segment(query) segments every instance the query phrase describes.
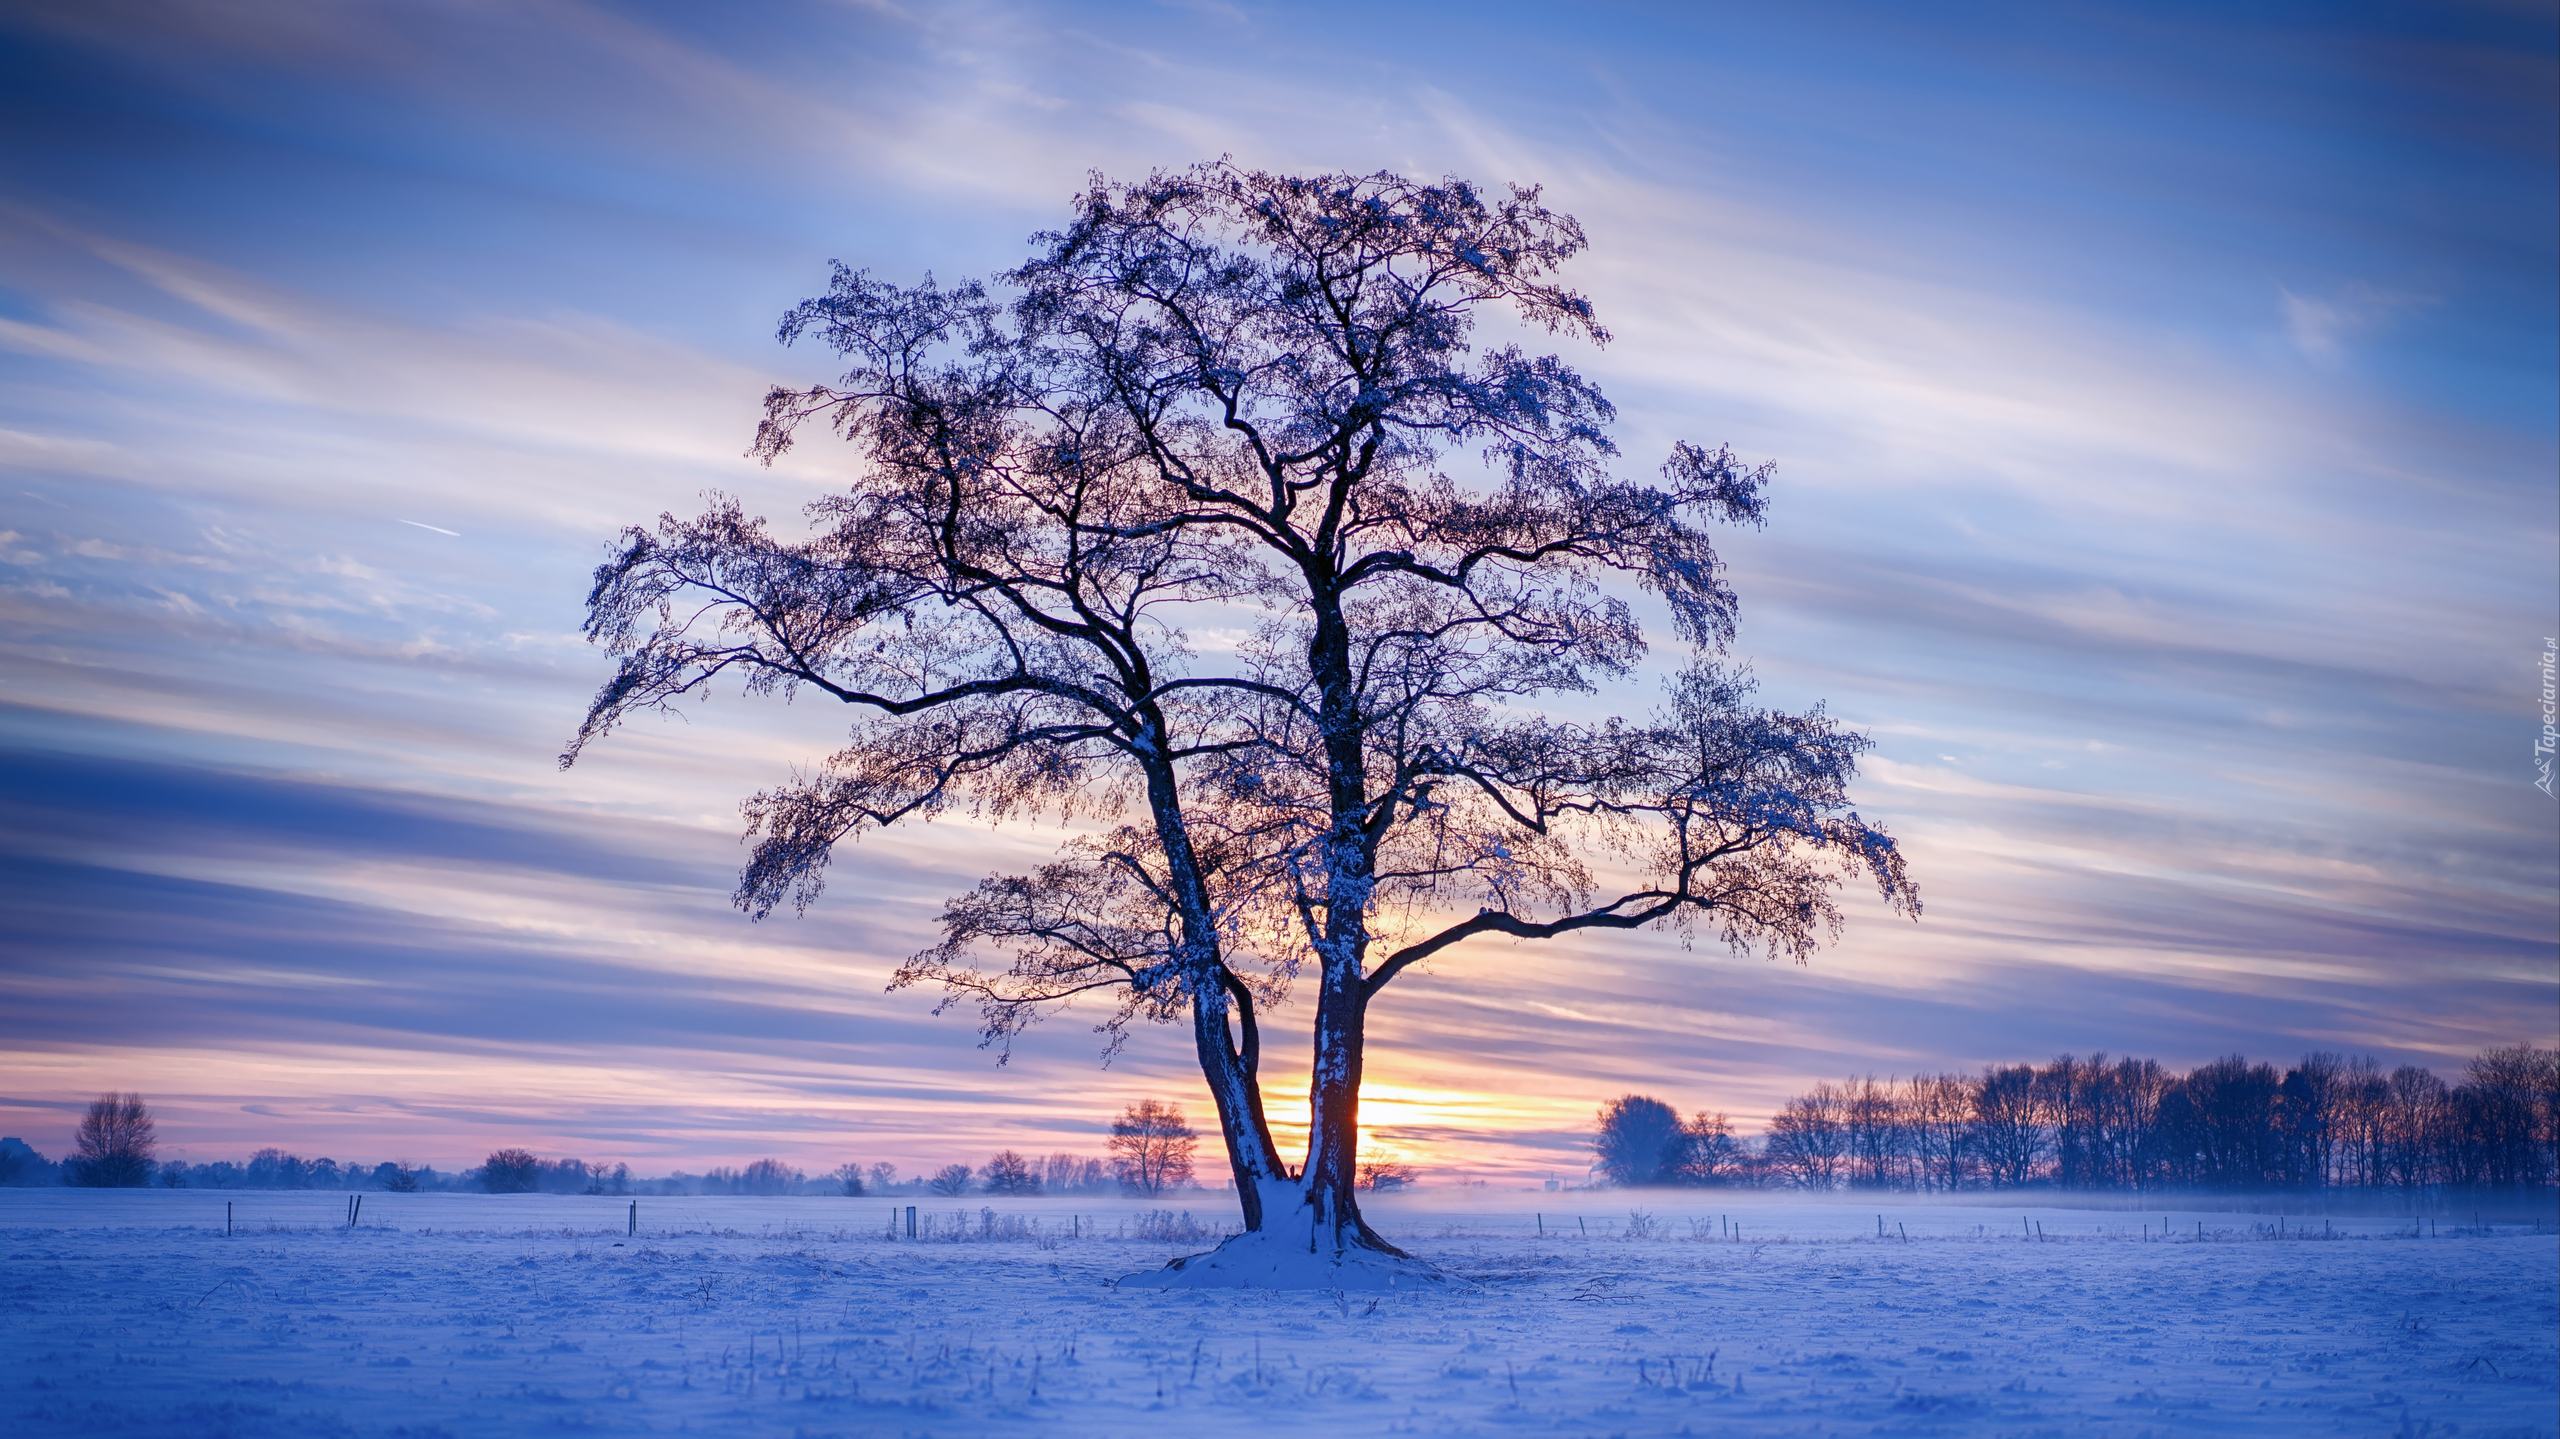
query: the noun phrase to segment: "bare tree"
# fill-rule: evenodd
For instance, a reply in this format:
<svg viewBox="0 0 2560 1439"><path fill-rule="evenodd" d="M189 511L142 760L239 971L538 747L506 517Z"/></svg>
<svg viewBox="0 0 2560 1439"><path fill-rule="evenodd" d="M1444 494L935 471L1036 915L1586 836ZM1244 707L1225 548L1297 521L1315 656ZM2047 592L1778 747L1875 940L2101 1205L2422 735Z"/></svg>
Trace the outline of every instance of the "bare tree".
<svg viewBox="0 0 2560 1439"><path fill-rule="evenodd" d="M1048 1155L1043 1167L1043 1184L1047 1192L1061 1194L1102 1188L1109 1177L1108 1167L1100 1160L1064 1152L1056 1152Z"/></svg>
<svg viewBox="0 0 2560 1439"><path fill-rule="evenodd" d="M1773 1117L1765 1146L1768 1162L1798 1187L1827 1190L1837 1185L1848 1148L1843 1094L1827 1082L1818 1082L1811 1094L1790 1098Z"/></svg>
<svg viewBox="0 0 2560 1439"><path fill-rule="evenodd" d="M1371 1192L1391 1192L1408 1187L1415 1181L1416 1171L1412 1165L1396 1160L1381 1159L1372 1161L1365 1161L1359 1166L1358 1188Z"/></svg>
<svg viewBox="0 0 2560 1439"><path fill-rule="evenodd" d="M1760 522L1769 470L1683 442L1651 485L1614 478L1606 397L1558 358L1470 345L1477 312L1499 306L1529 325L1605 341L1588 301L1549 278L1585 241L1531 189L1491 197L1465 182L1250 173L1222 163L1086 191L1074 221L1004 279L1018 294L1008 309L978 285L895 287L848 270L784 319L785 339L814 334L852 363L840 384L771 392L755 452L777 457L814 421L852 441L863 468L847 490L811 505L812 538L785 540L723 498L699 517L629 530L590 593L587 633L622 656L563 762L635 710L669 705L733 676L755 693L826 695L868 715L821 770L747 803L754 853L736 898L754 916L816 896L836 843L861 830L968 804L992 819L1044 810L1092 822L1037 874L994 877L948 906L942 940L897 975L980 1007L987 1041L1003 1044L1047 1006L1110 995L1113 1045L1132 1019L1189 1020L1251 1237L1271 1233L1290 1252L1402 1258L1360 1222L1354 1195L1367 1012L1394 980L1471 938L1704 924L1725 945L1803 959L1838 927L1837 885L1863 875L1900 911L1919 912L1894 842L1849 810L1845 790L1867 741L1826 717L1753 708L1749 678L1718 663L1736 604L1704 525ZM1645 638L1610 575L1655 594L1691 656L1653 716L1585 725L1544 716L1539 698L1633 675ZM1274 1145L1260 1093L1261 1018L1313 964L1310 1144L1294 1171ZM1588 865L1598 855L1642 877L1613 893ZM1243 635L1235 646L1195 647L1196 626Z"/></svg>
<svg viewBox="0 0 2560 1439"><path fill-rule="evenodd" d="M1954 1074L1914 1075L1906 1086L1903 1106L1912 1143L1917 1182L1922 1187L1951 1192L1962 1188L1971 1162L1971 1086L1963 1076Z"/></svg>
<svg viewBox="0 0 2560 1439"><path fill-rule="evenodd" d="M776 1159L764 1158L750 1163L739 1177L738 1184L740 1192L753 1195L779 1195L787 1193L803 1179L803 1172Z"/></svg>
<svg viewBox="0 0 2560 1439"><path fill-rule="evenodd" d="M541 1161L532 1153L520 1148L505 1148L491 1153L484 1162L481 1174L483 1187L490 1193L517 1193L534 1191L538 1186L541 1173Z"/></svg>
<svg viewBox="0 0 2560 1439"><path fill-rule="evenodd" d="M968 1193L973 1171L968 1165L952 1164L943 1167L926 1181L928 1189L937 1195L945 1197L955 1197Z"/></svg>
<svg viewBox="0 0 2560 1439"><path fill-rule="evenodd" d="M984 1191L994 1195L1021 1196L1037 1196L1042 1190L1041 1175L1024 1156L1008 1149L1000 1152L991 1158L981 1172Z"/></svg>
<svg viewBox="0 0 2560 1439"><path fill-rule="evenodd" d="M2094 1109L2097 1123L2094 1165L2102 1183L2129 1189L2155 1188L2160 1182L2158 1136L2160 1108L2171 1079L2156 1060L2127 1058L2120 1059L2105 1073L2103 1083L2097 1087Z"/></svg>
<svg viewBox="0 0 2560 1439"><path fill-rule="evenodd" d="M2432 1071L2416 1066L2400 1066L2387 1079L2383 1121L2386 1182L2413 1192L2436 1181L2435 1157L2445 1126L2446 1086Z"/></svg>
<svg viewBox="0 0 2560 1439"><path fill-rule="evenodd" d="M847 1161L828 1173L825 1177L837 1182L843 1195L851 1197L863 1196L867 1191L864 1166L857 1161Z"/></svg>
<svg viewBox="0 0 2560 1439"><path fill-rule="evenodd" d="M2191 1105L2195 1182L2207 1187L2244 1191L2282 1184L2286 1171L2278 1122L2281 1079L2270 1064L2250 1062L2237 1053L2196 1068L2182 1081Z"/></svg>
<svg viewBox="0 0 2560 1439"><path fill-rule="evenodd" d="M2054 1129L2051 1091L2031 1065L1988 1068L1974 1087L1972 1128L1976 1152L1992 1185L2000 1187L2020 1187L2034 1180L2051 1153Z"/></svg>
<svg viewBox="0 0 2560 1439"><path fill-rule="evenodd" d="M1191 1183L1197 1133L1186 1121L1179 1107L1150 1098L1130 1105L1112 1126L1109 1141L1113 1169L1124 1189L1151 1195Z"/></svg>
<svg viewBox="0 0 2560 1439"><path fill-rule="evenodd" d="M1907 1146L1902 1117L1891 1082L1880 1082L1871 1074L1862 1078L1853 1076L1842 1085L1842 1122L1849 1163L1848 1182L1855 1187L1882 1189L1901 1184L1901 1160Z"/></svg>
<svg viewBox="0 0 2560 1439"><path fill-rule="evenodd" d="M1714 1185L1728 1183L1739 1176L1746 1158L1735 1137L1730 1117L1722 1112L1701 1112L1694 1115L1685 1127L1687 1139L1679 1182L1697 1185Z"/></svg>
<svg viewBox="0 0 2560 1439"><path fill-rule="evenodd" d="M137 1093L108 1093L94 1099L76 1132L76 1152L65 1166L65 1176L72 1184L93 1187L141 1187L150 1183L156 1149L156 1126L146 1105Z"/></svg>

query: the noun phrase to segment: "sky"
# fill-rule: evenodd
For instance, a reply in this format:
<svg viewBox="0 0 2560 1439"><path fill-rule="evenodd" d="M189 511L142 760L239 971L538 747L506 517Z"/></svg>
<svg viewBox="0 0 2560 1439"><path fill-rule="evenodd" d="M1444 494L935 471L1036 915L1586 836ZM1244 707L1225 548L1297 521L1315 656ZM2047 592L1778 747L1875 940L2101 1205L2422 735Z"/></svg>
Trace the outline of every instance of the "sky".
<svg viewBox="0 0 2560 1439"><path fill-rule="evenodd" d="M843 473L845 455L811 443L768 471L744 457L766 386L830 379L826 355L776 344L775 321L840 259L893 279L980 277L1018 261L1084 182L1231 155L1245 166L1534 182L1591 237L1571 272L1616 338L1565 356L1610 391L1631 474L1685 438L1778 462L1768 526L1719 538L1744 606L1735 649L1781 708L1822 703L1876 740L1853 797L1903 842L1928 908L1916 926L1853 894L1842 940L1800 968L1647 933L1466 949L1401 982L1372 1021L1367 1142L1440 1178L1578 1179L1593 1110L1628 1091L1757 1123L1812 1081L2118 1052L2190 1064L2333 1051L2455 1072L2478 1049L2560 1035L2560 819L2534 779L2545 637L2560 634L2560 74L2548 5L1575 5L333 3L256 6L28 0L0 14L0 1129L58 1155L92 1094L145 1093L171 1158L240 1158L256 1147L460 1167L505 1144L660 1173L775 1156L797 1165L977 1163L997 1148L1094 1154L1120 1106L1150 1094L1206 1110L1183 1032L1148 1030L1106 1068L1088 1015L1049 1020L1001 1066L931 995L883 988L951 893L1042 861L1059 831L948 820L864 838L808 915L751 923L732 906L742 799L834 748L844 715L731 695L621 732L566 773L554 759L611 663L578 634L588 576L617 530L723 490L783 522ZM1270 1102L1285 1139L1302 1134L1304 1007L1278 1016Z"/></svg>

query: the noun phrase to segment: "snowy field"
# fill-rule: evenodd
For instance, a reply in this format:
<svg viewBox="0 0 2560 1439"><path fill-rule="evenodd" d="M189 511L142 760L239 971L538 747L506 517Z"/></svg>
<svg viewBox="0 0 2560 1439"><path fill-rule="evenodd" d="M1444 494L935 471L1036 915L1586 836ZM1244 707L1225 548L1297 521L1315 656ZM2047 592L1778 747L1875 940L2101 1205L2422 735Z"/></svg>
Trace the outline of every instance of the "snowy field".
<svg viewBox="0 0 2560 1439"><path fill-rule="evenodd" d="M641 1199L635 1236L626 1200L540 1196L369 1195L353 1230L341 1194L0 1189L0 1434L507 1436L565 1431L797 1436L1301 1434L2552 1435L2560 1408L2560 1244L2549 1225L2435 1226L2214 1212L1900 1205L1747 1195L1630 1196L1424 1192L1375 1205L1380 1231L1456 1276L1443 1290L1379 1295L1114 1291L1114 1279L1208 1246L1143 1236L1145 1207L1118 1199L919 1203L920 1240L890 1236L905 1199ZM1191 1195L1196 1221L1226 1222L1220 1196Z"/></svg>

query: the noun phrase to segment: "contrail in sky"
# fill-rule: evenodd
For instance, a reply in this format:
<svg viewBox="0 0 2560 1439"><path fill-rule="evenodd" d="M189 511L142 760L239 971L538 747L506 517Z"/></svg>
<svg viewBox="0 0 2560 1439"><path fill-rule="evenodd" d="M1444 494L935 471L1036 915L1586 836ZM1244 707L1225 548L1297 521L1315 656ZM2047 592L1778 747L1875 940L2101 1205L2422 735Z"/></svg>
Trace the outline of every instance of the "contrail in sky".
<svg viewBox="0 0 2560 1439"><path fill-rule="evenodd" d="M398 522L454 537L459 537L459 532L420 522L403 519Z"/></svg>

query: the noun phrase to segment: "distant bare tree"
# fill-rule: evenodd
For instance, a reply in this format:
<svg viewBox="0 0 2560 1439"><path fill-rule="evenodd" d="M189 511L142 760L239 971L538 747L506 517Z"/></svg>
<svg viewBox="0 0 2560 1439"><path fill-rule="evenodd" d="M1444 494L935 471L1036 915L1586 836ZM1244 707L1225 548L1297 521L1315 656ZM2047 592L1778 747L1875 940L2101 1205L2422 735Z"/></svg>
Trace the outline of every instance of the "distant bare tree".
<svg viewBox="0 0 2560 1439"><path fill-rule="evenodd" d="M841 1187L841 1192L847 1196L860 1196L865 1193L864 1168L859 1162L846 1162L827 1174L826 1178L836 1181Z"/></svg>
<svg viewBox="0 0 2560 1439"><path fill-rule="evenodd" d="M65 1167L66 1178L74 1184L90 1187L142 1187L150 1182L156 1145L156 1127L148 1109L138 1094L109 1092L94 1100L76 1133L77 1152Z"/></svg>
<svg viewBox="0 0 2560 1439"><path fill-rule="evenodd" d="M542 1162L529 1151L519 1148L505 1148L491 1153L484 1162L481 1178L484 1189L491 1193L514 1193L533 1192L538 1186Z"/></svg>
<svg viewBox="0 0 2560 1439"><path fill-rule="evenodd" d="M1359 1169L1358 1188L1373 1192L1389 1192L1409 1186L1416 1177L1414 1168L1408 1164L1391 1159L1363 1162Z"/></svg>
<svg viewBox="0 0 2560 1439"><path fill-rule="evenodd" d="M1862 1078L1852 1077L1843 1086L1842 1120L1849 1164L1847 1179L1855 1187L1878 1189L1893 1187L1900 1182L1900 1163L1904 1150L1903 1128L1892 1085L1870 1074Z"/></svg>
<svg viewBox="0 0 2560 1439"><path fill-rule="evenodd" d="M786 1193L804 1178L802 1172L776 1159L764 1158L750 1163L740 1177L739 1185L742 1192L755 1195L778 1195Z"/></svg>
<svg viewBox="0 0 2560 1439"><path fill-rule="evenodd" d="M2446 1087L2432 1071L2416 1066L2400 1066L2386 1080L2382 1123L2385 1181L2404 1190L2415 1190L2434 1181L2434 1154L2443 1125Z"/></svg>
<svg viewBox="0 0 2560 1439"><path fill-rule="evenodd" d="M968 1165L952 1164L944 1167L927 1180L927 1186L934 1194L945 1197L957 1197L968 1192L973 1172Z"/></svg>
<svg viewBox="0 0 2560 1439"><path fill-rule="evenodd" d="M1773 1118L1767 1140L1767 1161L1798 1187L1828 1190L1837 1184L1847 1148L1842 1095L1833 1085L1821 1081L1811 1094L1790 1098Z"/></svg>
<svg viewBox="0 0 2560 1439"><path fill-rule="evenodd" d="M2140 1189L2157 1187L2160 1182L2158 1131L2160 1108L2171 1080L2156 1060L2127 1058L2116 1061L2098 1088L2094 1108L2098 1130L2093 1142L2095 1182L2117 1188Z"/></svg>
<svg viewBox="0 0 2560 1439"><path fill-rule="evenodd" d="M2017 1188L2030 1182L2049 1153L2053 1128L2049 1114L2049 1094L2033 1066L2019 1065L1987 1069L1973 1091L1973 1129L1976 1152L1992 1185Z"/></svg>
<svg viewBox="0 0 2560 1439"><path fill-rule="evenodd" d="M1728 1183L1739 1177L1746 1158L1734 1135L1730 1116L1721 1112L1710 1113L1701 1111L1685 1126L1687 1142L1680 1179L1684 1184L1713 1185Z"/></svg>
<svg viewBox="0 0 2560 1439"><path fill-rule="evenodd" d="M1124 1189L1151 1195L1189 1184L1192 1178L1192 1156L1198 1137L1178 1106L1149 1098L1128 1106L1122 1117L1113 1123L1109 1141L1113 1168Z"/></svg>
<svg viewBox="0 0 2560 1439"><path fill-rule="evenodd" d="M993 1156L981 1172L985 1193L1012 1196L1036 1196L1041 1192L1042 1184L1041 1176L1024 1156L1008 1149Z"/></svg>
<svg viewBox="0 0 2560 1439"><path fill-rule="evenodd" d="M2197 1068L2182 1082L2192 1110L2195 1182L2209 1188L2249 1190L2281 1183L2285 1173L2277 1121L2281 1080L2270 1064L2253 1064L2236 1054Z"/></svg>
<svg viewBox="0 0 2560 1439"><path fill-rule="evenodd" d="M1972 1107L1970 1085L1961 1074L1914 1075L1907 1083L1902 1102L1913 1151L1917 1183L1922 1187L1951 1192L1962 1187L1970 1157Z"/></svg>
<svg viewBox="0 0 2560 1439"><path fill-rule="evenodd" d="M1101 1188L1110 1176L1107 1166L1100 1160L1063 1152L1049 1154L1044 1165L1044 1187L1049 1193L1062 1194Z"/></svg>

